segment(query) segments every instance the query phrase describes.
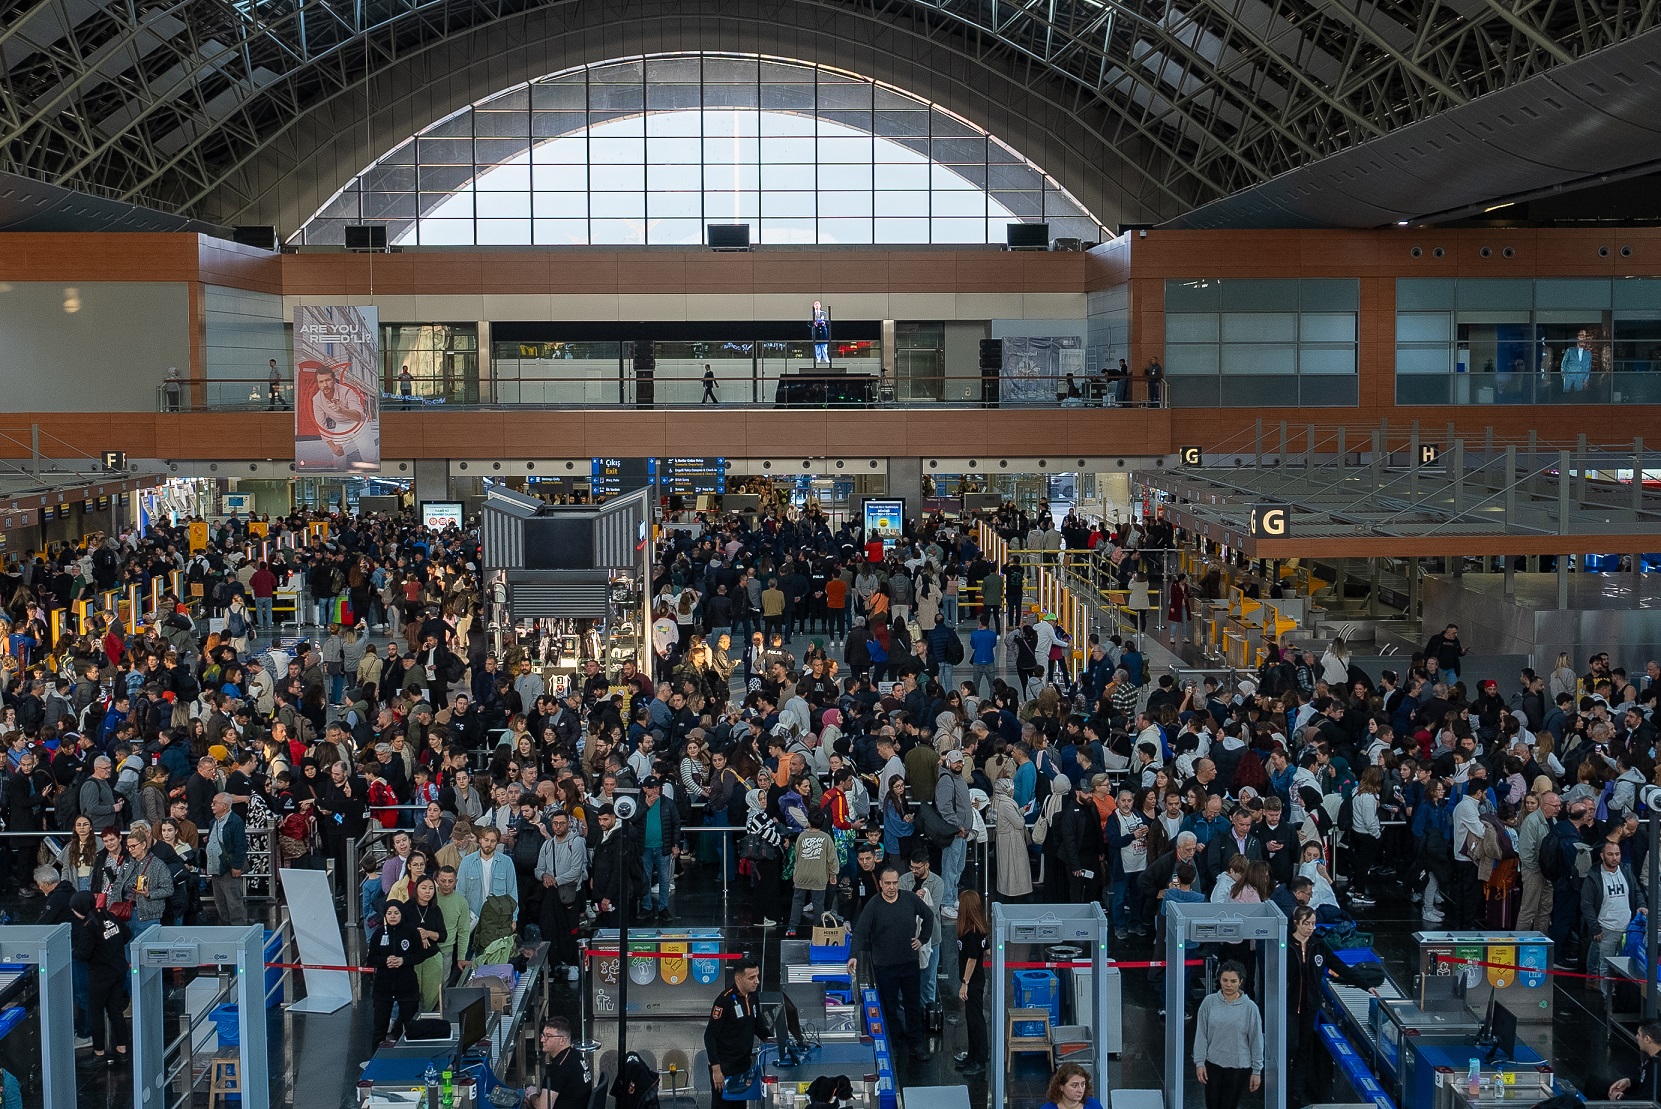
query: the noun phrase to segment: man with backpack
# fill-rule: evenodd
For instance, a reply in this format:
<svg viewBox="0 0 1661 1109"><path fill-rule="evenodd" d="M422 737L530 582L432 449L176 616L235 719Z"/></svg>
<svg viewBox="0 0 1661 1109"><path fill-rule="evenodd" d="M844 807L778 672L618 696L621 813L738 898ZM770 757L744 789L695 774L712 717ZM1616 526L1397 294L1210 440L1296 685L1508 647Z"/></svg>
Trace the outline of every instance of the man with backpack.
<svg viewBox="0 0 1661 1109"><path fill-rule="evenodd" d="M937 679L944 690L951 690L953 686L953 667L963 661L963 648L961 639L955 630L947 625L943 614L936 612L934 625L925 635L929 673Z"/></svg>

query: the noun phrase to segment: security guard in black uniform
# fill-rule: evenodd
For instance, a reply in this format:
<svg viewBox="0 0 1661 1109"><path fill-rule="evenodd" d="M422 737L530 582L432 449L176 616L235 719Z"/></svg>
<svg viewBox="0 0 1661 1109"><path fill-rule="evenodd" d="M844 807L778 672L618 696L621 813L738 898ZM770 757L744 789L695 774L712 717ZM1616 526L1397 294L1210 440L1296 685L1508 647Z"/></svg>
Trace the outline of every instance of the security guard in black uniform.
<svg viewBox="0 0 1661 1109"><path fill-rule="evenodd" d="M742 1106L743 1102L727 1100L723 1095L723 1083L727 1077L741 1075L753 1066L757 1037L770 1034L758 1012L758 993L761 977L759 965L753 958L746 957L735 962L732 987L716 998L704 1035L704 1043L711 1070L712 1094L711 1109Z"/></svg>

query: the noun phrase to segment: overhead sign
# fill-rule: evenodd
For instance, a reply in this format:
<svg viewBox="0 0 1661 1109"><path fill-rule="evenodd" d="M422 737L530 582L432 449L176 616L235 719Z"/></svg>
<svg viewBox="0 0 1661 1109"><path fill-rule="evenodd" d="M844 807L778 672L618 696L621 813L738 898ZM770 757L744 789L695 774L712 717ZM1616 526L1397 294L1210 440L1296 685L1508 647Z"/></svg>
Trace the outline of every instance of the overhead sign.
<svg viewBox="0 0 1661 1109"><path fill-rule="evenodd" d="M591 463L591 492L596 498L613 496L643 488L650 484L655 472L655 460L646 458L592 458Z"/></svg>
<svg viewBox="0 0 1661 1109"><path fill-rule="evenodd" d="M434 530L442 530L452 527L460 528L463 523L463 504L459 502L428 502L421 503L421 517L423 525Z"/></svg>
<svg viewBox="0 0 1661 1109"><path fill-rule="evenodd" d="M1182 466L1200 467L1203 463L1201 447L1193 446L1181 446L1179 450L1179 459Z"/></svg>
<svg viewBox="0 0 1661 1109"><path fill-rule="evenodd" d="M111 470L126 470L126 458L124 452L116 451L104 451L101 456L101 460L104 467Z"/></svg>
<svg viewBox="0 0 1661 1109"><path fill-rule="evenodd" d="M295 416L295 467L301 473L342 475L380 471L380 376L378 308L370 306L297 306L293 331L296 393Z"/></svg>
<svg viewBox="0 0 1661 1109"><path fill-rule="evenodd" d="M1422 466L1433 465L1439 460L1439 445L1422 443L1419 445L1418 464Z"/></svg>
<svg viewBox="0 0 1661 1109"><path fill-rule="evenodd" d="M1290 527L1290 506L1282 504L1257 504L1250 507L1249 530L1253 539L1283 539L1289 537Z"/></svg>
<svg viewBox="0 0 1661 1109"><path fill-rule="evenodd" d="M693 496L701 494L722 494L726 492L726 480L727 462L726 458L666 458L659 460L660 481L663 492L672 495Z"/></svg>

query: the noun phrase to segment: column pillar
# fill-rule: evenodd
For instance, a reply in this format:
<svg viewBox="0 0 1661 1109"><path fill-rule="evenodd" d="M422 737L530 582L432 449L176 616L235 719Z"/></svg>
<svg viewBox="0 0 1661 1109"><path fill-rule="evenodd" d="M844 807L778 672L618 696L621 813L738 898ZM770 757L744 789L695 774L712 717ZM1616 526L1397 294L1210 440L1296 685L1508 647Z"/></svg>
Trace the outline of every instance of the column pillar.
<svg viewBox="0 0 1661 1109"><path fill-rule="evenodd" d="M921 516L923 460L919 458L892 458L888 458L888 495L892 498L903 498L906 504L905 513L907 520L915 519Z"/></svg>
<svg viewBox="0 0 1661 1109"><path fill-rule="evenodd" d="M448 478L448 459L416 459L413 464L413 488L417 509L423 501L445 501L449 499Z"/></svg>

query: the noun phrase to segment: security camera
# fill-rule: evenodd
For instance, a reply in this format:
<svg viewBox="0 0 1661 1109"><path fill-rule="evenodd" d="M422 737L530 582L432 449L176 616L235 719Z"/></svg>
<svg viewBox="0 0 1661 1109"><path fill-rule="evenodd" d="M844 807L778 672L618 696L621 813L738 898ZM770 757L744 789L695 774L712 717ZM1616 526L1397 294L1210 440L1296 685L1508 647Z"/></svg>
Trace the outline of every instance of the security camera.
<svg viewBox="0 0 1661 1109"><path fill-rule="evenodd" d="M637 812L637 802L631 797L624 796L616 798L613 804L615 816L621 821L630 821Z"/></svg>
<svg viewBox="0 0 1661 1109"><path fill-rule="evenodd" d="M1653 785L1645 785L1640 791L1641 800L1651 811L1661 809L1661 786Z"/></svg>

